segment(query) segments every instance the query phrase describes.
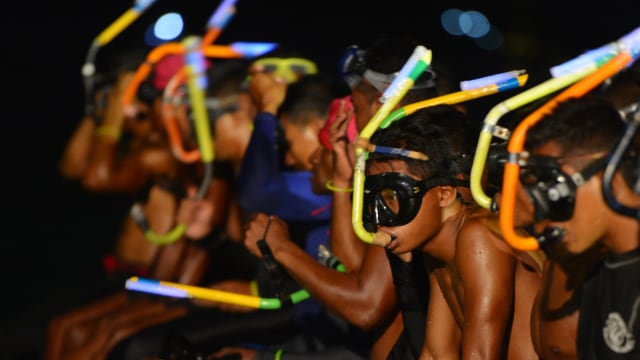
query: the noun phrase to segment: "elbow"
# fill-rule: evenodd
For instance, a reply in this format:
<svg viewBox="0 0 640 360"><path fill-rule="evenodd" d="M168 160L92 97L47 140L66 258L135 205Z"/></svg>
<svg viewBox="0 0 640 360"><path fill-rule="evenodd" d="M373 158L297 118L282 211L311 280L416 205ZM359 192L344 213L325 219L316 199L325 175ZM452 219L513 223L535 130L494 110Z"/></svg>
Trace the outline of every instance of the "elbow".
<svg viewBox="0 0 640 360"><path fill-rule="evenodd" d="M390 317L386 312L378 311L358 311L352 319L351 323L355 326L364 331L372 331L378 329L385 324L386 319Z"/></svg>
<svg viewBox="0 0 640 360"><path fill-rule="evenodd" d="M87 172L82 178L82 186L87 190L93 192L102 192L108 190L110 186L111 182L111 177L109 171L105 168L99 168Z"/></svg>
<svg viewBox="0 0 640 360"><path fill-rule="evenodd" d="M348 310L343 310L342 312L348 322L362 330L367 331L378 329L392 319L396 312L395 299L384 298L379 301L374 301L370 298L357 301L350 306Z"/></svg>

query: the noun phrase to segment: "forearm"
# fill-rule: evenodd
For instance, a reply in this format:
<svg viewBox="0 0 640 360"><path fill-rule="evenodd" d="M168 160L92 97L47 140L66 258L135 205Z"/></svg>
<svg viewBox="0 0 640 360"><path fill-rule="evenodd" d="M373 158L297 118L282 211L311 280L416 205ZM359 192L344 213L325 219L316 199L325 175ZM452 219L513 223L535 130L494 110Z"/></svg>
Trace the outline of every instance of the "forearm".
<svg viewBox="0 0 640 360"><path fill-rule="evenodd" d="M333 205L331 223L331 247L333 252L350 271L359 271L361 267L365 251L367 244L357 237L353 229L351 209L352 209L351 197L351 193L340 193L336 192L333 197Z"/></svg>
<svg viewBox="0 0 640 360"><path fill-rule="evenodd" d="M380 325L389 315L393 309L394 302L389 300L387 296L394 296L392 282L388 282L389 286L381 286L387 282L376 282L361 280L357 274L341 272L325 267L297 246L293 244L274 252L275 258L301 286L307 290L310 294L327 308L343 318L350 323L364 329L371 329Z"/></svg>
<svg viewBox="0 0 640 360"><path fill-rule="evenodd" d="M96 125L94 119L88 116L83 118L78 126L74 131L64 150L63 154L58 165L59 170L62 176L69 179L80 179L86 168L88 163Z"/></svg>

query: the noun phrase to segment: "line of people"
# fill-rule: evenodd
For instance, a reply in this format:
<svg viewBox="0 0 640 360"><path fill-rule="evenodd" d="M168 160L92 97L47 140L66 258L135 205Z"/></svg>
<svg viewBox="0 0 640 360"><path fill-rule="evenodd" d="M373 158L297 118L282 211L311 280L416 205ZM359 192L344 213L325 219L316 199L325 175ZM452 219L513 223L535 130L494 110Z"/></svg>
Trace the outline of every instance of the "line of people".
<svg viewBox="0 0 640 360"><path fill-rule="evenodd" d="M105 269L120 282L132 276L179 282L247 296L281 299L279 309L256 309L227 302L181 300L118 289L50 319L43 358L50 359L428 359L632 359L640 357L640 323L635 318L640 302L640 221L611 209L602 196L604 166L629 125L618 110L640 102L640 71L635 63L587 94L561 102L528 130L515 204L517 233L548 238L537 250L523 250L512 247L502 234L499 209L486 209L476 204L468 185L478 134L477 122L462 104L444 103L419 109L376 131L364 145L358 135L384 106L383 96L421 41L403 37L378 39L365 48L349 47L340 63L341 79L318 73L300 53L277 49L252 65L252 60L211 60L208 70L207 104L215 157L214 176L203 197L194 196L205 171L201 163L186 163L176 156L167 133L167 97L162 93L184 63L178 56L157 63L151 78L137 94L136 117L126 116L120 100L133 75L129 66L96 93L96 114L81 121L60 164L65 177L79 179L88 191L129 193L136 211L126 218L113 255L105 261ZM446 65L434 62L416 79L393 110L453 92ZM630 208L640 207L638 190L638 134L613 179L614 196ZM365 229L386 241L382 244L364 242L353 229L354 175L360 165L365 167L362 218ZM185 148L196 151L197 143L190 106L185 96L171 105ZM169 245L149 241L139 214L148 228L162 235L182 224L185 233ZM493 196L500 204L503 163L486 169L485 186L497 189ZM328 248L341 263L340 269L324 264L317 249ZM356 147L367 149L366 163L358 164ZM301 290L310 296L298 302L291 295ZM273 71L279 67L295 77L285 77Z"/></svg>

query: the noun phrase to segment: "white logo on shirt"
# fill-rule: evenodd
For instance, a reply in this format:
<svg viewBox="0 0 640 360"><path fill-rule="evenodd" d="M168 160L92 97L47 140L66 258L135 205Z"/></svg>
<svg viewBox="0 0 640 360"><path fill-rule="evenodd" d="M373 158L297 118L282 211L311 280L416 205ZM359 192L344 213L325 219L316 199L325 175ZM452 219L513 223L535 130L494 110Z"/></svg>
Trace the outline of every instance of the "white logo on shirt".
<svg viewBox="0 0 640 360"><path fill-rule="evenodd" d="M622 354L630 352L635 347L635 339L633 335L629 330L624 320L620 314L616 312L610 313L605 323L605 327L603 329L603 338L608 347L614 352Z"/></svg>

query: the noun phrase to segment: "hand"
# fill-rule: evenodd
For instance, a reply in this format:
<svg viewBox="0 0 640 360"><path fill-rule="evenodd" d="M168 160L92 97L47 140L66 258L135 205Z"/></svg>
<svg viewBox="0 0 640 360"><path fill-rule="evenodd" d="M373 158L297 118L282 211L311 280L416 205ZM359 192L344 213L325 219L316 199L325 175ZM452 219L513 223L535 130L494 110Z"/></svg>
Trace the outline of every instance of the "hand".
<svg viewBox="0 0 640 360"><path fill-rule="evenodd" d="M330 141L333 149L334 161L334 167L333 182L334 186L343 187L350 187L354 168L355 158L355 145L349 142L347 133L350 119L353 115L353 109L345 110L346 100L338 112L336 119L330 127Z"/></svg>
<svg viewBox="0 0 640 360"><path fill-rule="evenodd" d="M108 100L104 115L104 124L118 129L122 129L126 117L134 117L137 110L135 106L125 109L122 104L123 97L127 88L133 79L135 73L131 72L127 72L119 75L114 86L112 88L108 96Z"/></svg>
<svg viewBox="0 0 640 360"><path fill-rule="evenodd" d="M201 239L208 235L212 230L212 219L214 211L214 204L206 199L197 199L195 196L197 189L193 188L188 188L188 197L181 200L177 212L177 222L186 226L185 236L191 239L196 240Z"/></svg>
<svg viewBox="0 0 640 360"><path fill-rule="evenodd" d="M261 259L263 257L257 244L258 241L264 239L267 243L275 257L277 251L291 242L287 223L286 222L274 216L268 216L263 213L257 213L253 215L246 228L244 240L245 247L253 254Z"/></svg>
<svg viewBox="0 0 640 360"><path fill-rule="evenodd" d="M284 100L286 93L287 86L286 82L280 79L276 79L272 75L262 72L260 68L253 68L250 70L251 74L251 79L249 83L249 94L259 110L263 112L267 112L275 115L279 107Z"/></svg>

